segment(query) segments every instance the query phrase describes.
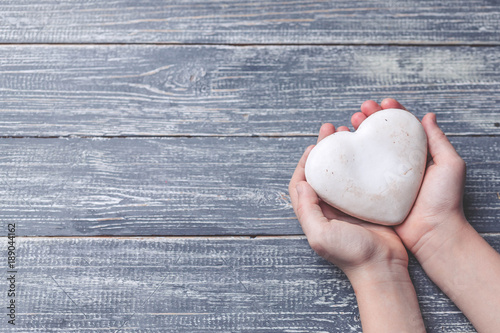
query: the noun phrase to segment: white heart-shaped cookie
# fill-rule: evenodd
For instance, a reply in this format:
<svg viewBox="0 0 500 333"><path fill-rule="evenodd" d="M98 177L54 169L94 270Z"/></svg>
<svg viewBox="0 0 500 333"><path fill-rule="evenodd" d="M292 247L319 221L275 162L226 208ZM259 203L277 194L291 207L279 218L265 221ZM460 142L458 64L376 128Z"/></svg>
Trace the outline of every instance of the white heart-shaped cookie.
<svg viewBox="0 0 500 333"><path fill-rule="evenodd" d="M321 199L336 208L352 216L375 223L386 225L397 225L403 221L411 209L416 198L425 172L427 152L427 137L419 120L408 111L396 109L386 109L375 113L364 120L355 132L340 131L326 137L313 148L308 157L305 167L305 178Z"/></svg>

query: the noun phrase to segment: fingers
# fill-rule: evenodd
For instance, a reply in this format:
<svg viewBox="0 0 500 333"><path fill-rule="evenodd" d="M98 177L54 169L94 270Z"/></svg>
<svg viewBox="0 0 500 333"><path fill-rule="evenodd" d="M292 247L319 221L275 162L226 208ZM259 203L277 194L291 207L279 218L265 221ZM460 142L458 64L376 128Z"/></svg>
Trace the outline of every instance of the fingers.
<svg viewBox="0 0 500 333"><path fill-rule="evenodd" d="M326 137L334 133L335 131L335 127L332 125L334 124L326 123L321 126L318 137L317 142L318 143Z"/></svg>
<svg viewBox="0 0 500 333"><path fill-rule="evenodd" d="M382 110L382 108L379 104L372 100L366 100L361 106L361 112L367 117L378 111Z"/></svg>
<svg viewBox="0 0 500 333"><path fill-rule="evenodd" d="M374 113L381 110L386 109L393 108L407 110L404 106L396 100L392 98L386 98L379 104L372 100L368 100L364 102L361 106L361 112L354 113L351 118L351 122L353 126L356 130L365 119Z"/></svg>
<svg viewBox="0 0 500 333"><path fill-rule="evenodd" d="M406 110L406 108L396 100L392 98L387 98L383 100L380 105L381 105L382 109L388 109L393 108Z"/></svg>
<svg viewBox="0 0 500 333"><path fill-rule="evenodd" d="M293 207L296 215L297 215L298 199L296 188L297 184L302 181L306 181L305 174L305 166L307 158L314 145L312 145L307 148L299 161L290 181L289 186L289 192Z"/></svg>
<svg viewBox="0 0 500 333"><path fill-rule="evenodd" d="M429 152L435 164L446 163L452 161L461 160L460 156L457 153L445 135L442 131L438 126L436 120L436 115L432 113L429 113L424 116L422 120L422 124L426 133L428 140L428 144Z"/></svg>
<svg viewBox="0 0 500 333"><path fill-rule="evenodd" d="M358 113L353 114L351 118L351 123L353 126L356 131L360 125L367 117L364 113L360 112L356 112Z"/></svg>
<svg viewBox="0 0 500 333"><path fill-rule="evenodd" d="M327 218L325 217L319 204L319 200L316 194L310 185L306 181L301 181L296 185L297 197L297 216L302 228L308 239L312 239L313 240L318 239L317 235L321 234L321 231L325 222L328 222Z"/></svg>
<svg viewBox="0 0 500 333"><path fill-rule="evenodd" d="M376 112L382 110L382 108L379 104L372 100L366 100L361 106L361 112L358 112L354 114L351 118L351 123L356 131L358 127L359 127L364 120L371 115Z"/></svg>
<svg viewBox="0 0 500 333"><path fill-rule="evenodd" d="M349 128L345 126L341 126L337 128L337 132L344 131L349 131Z"/></svg>
<svg viewBox="0 0 500 333"><path fill-rule="evenodd" d="M321 126L318 137L317 142L318 143L326 137L336 132L345 131L349 131L349 128L345 126L341 126L336 129L335 128L332 124L328 123L326 123Z"/></svg>

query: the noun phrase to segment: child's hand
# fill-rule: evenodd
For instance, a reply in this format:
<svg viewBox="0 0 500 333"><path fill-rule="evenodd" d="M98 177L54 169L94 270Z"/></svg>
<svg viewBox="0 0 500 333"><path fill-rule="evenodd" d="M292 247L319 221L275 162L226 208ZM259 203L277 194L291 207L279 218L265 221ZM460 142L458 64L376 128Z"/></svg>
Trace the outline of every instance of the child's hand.
<svg viewBox="0 0 500 333"><path fill-rule="evenodd" d="M407 248L413 253L428 275L441 290L447 294L469 319L479 332L498 332L500 324L500 256L470 225L465 218L462 205L465 177L465 164L436 123L434 114L427 114L421 121L427 135L429 152L432 159L429 162L420 191L413 207L406 219L401 225L394 227L397 233ZM353 115L351 121L356 129L366 117L381 109L394 108L404 108L394 99L386 99L379 105L371 100L366 102L361 106L362 111Z"/></svg>
<svg viewBox="0 0 500 333"><path fill-rule="evenodd" d="M445 234L451 237L467 224L463 215L462 201L465 177L465 164L436 123L436 116L431 113L424 116L422 123L428 138L428 149L431 157L418 196L412 209L404 222L395 229L407 248L418 258L420 262L425 261L427 257L433 254L435 246L426 247L429 242L436 241L441 243L446 240L441 237L435 237L436 233ZM405 109L400 103L393 99L384 99L380 105L373 101L366 101L361 107L361 111L353 115L351 120L353 126L356 130L363 120L375 112L383 109L394 108Z"/></svg>
<svg viewBox="0 0 500 333"><path fill-rule="evenodd" d="M312 146L306 151L300 160L289 185L289 190L293 207L311 247L321 256L341 268L346 274L351 282L356 294L364 332L425 332L424 326L414 288L407 269L408 261L407 251L393 228L365 222L338 211L320 200L305 179L304 166ZM335 131L333 125L327 123L321 127L318 142ZM337 130L349 130L344 125Z"/></svg>
<svg viewBox="0 0 500 333"><path fill-rule="evenodd" d="M404 246L399 238L392 228L365 222L345 214L333 208L319 199L314 191L305 179L304 169L306 160L313 146L307 149L299 162L289 185L289 190L293 207L311 246L319 255L338 266L349 276L359 270L376 265L399 265L406 269L408 262L408 256ZM331 124L324 124L320 130L318 142L335 131ZM348 130L344 127L337 130Z"/></svg>

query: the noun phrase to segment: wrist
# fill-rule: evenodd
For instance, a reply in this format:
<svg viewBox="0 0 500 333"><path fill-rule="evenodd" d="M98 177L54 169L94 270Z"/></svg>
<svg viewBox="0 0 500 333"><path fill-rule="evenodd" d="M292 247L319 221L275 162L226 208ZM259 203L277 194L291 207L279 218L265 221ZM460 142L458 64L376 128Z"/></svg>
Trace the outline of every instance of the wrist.
<svg viewBox="0 0 500 333"><path fill-rule="evenodd" d="M477 269L471 268L475 265L487 259L487 255L484 255L484 249L489 247L482 237L478 234L470 224L465 221L463 224L452 233L445 235L438 234L415 256L426 273L451 300L456 302L458 298L464 294L464 288L472 286L471 282L476 281L479 273Z"/></svg>
<svg viewBox="0 0 500 333"><path fill-rule="evenodd" d="M430 242L429 247L419 255L418 259L429 278L448 296L469 319L479 332L497 332L500 325L500 319L496 310L500 308L500 300L498 296L500 292L500 256L467 222L461 228L447 238L442 236L442 246L437 246L437 242ZM430 255L430 251L435 252Z"/></svg>
<svg viewBox="0 0 500 333"><path fill-rule="evenodd" d="M439 257L451 253L467 239L473 236L476 232L468 222L462 213L457 213L449 216L449 218L441 223L437 224L424 234L420 239L411 249L411 251L415 257L423 267L428 263L429 263L436 259L439 260Z"/></svg>
<svg viewBox="0 0 500 333"><path fill-rule="evenodd" d="M354 269L345 271L352 284L357 300L362 324L364 332L425 332L425 328L419 307L415 291L407 269L407 264L400 262L379 262Z"/></svg>
<svg viewBox="0 0 500 333"><path fill-rule="evenodd" d="M352 285L355 291L360 288L366 288L371 286L378 287L391 284L411 282L408 271L407 266L408 265L407 261L394 260L392 261L382 261L373 263L369 263L362 265L345 269L344 270Z"/></svg>

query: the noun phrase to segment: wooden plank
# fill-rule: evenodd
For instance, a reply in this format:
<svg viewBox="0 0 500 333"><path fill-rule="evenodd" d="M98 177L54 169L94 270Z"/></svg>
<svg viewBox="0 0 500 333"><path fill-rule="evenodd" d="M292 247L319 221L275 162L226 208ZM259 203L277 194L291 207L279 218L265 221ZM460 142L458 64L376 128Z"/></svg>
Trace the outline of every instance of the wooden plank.
<svg viewBox="0 0 500 333"><path fill-rule="evenodd" d="M430 111L436 112L444 131L454 135L500 135L500 116L498 97L500 93L500 47L469 48L462 47L315 46L261 47L185 46L0 46L0 135L5 136L63 136L67 135L118 136L218 135L227 136L272 135L315 135L321 123L349 124L351 116L365 99L398 98L419 117Z"/></svg>
<svg viewBox="0 0 500 333"><path fill-rule="evenodd" d="M17 223L19 235L211 235L303 234L291 207L287 186L292 173L304 149L314 142L314 138L227 138L124 138L92 139L77 138L53 139L0 139L0 178L0 220ZM500 140L496 137L453 137L452 142L468 164L465 207L470 222L481 232L500 232L500 201L497 193L500 187L499 161L500 153Z"/></svg>
<svg viewBox="0 0 500 333"><path fill-rule="evenodd" d="M350 43L365 44L369 43L450 44L462 43L478 45L499 43L500 21L500 9L496 1L481 0L467 1L447 1L429 0L424 3L407 0L387 1L318 1L227 1L130 1L124 0L110 1L61 1L5 0L0 4L0 41L4 43L218 43L273 44L294 43Z"/></svg>
<svg viewBox="0 0 500 333"><path fill-rule="evenodd" d="M349 282L340 270L314 254L304 237L259 237L252 239L243 237L207 238L20 238L16 239L19 266L16 278L18 283L16 331L30 332L42 330L46 332L97 331L112 329L129 332L141 329L141 332L223 332L247 331L258 332L336 332L361 331L355 296ZM418 264L412 258L409 269L416 288L428 332L475 332L469 322L444 294L428 279ZM496 249L500 251L500 235L486 236L486 240ZM3 332L11 332L4 317L0 322Z"/></svg>

